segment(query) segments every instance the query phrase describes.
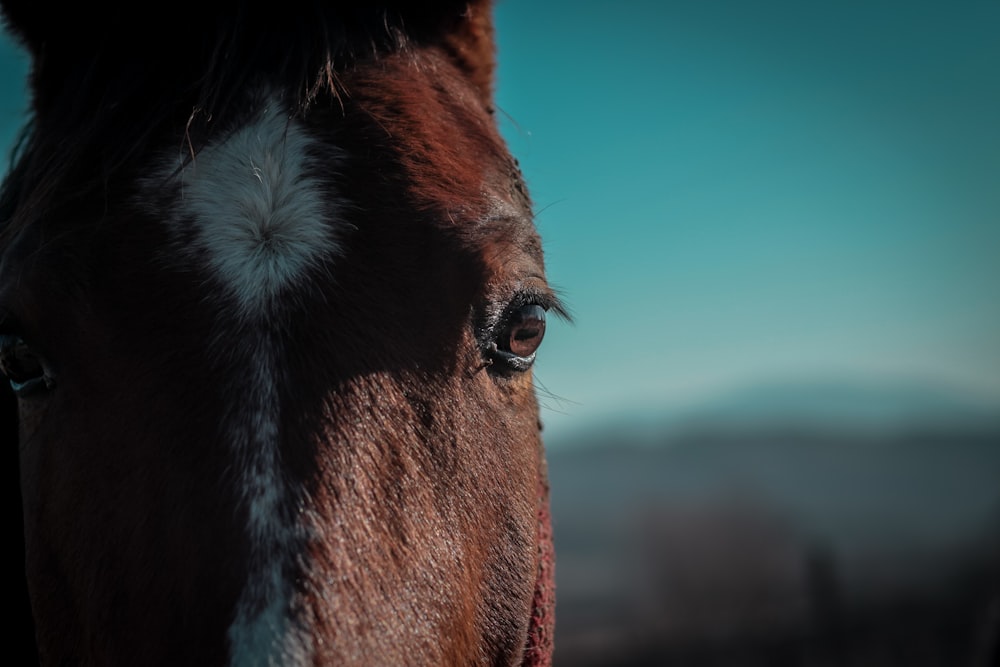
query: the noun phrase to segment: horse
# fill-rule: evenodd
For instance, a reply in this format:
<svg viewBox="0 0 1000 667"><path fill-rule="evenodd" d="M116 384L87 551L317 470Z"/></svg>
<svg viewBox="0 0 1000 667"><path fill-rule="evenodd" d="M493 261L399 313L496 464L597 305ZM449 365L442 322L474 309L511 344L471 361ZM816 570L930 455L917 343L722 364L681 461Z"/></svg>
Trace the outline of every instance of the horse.
<svg viewBox="0 0 1000 667"><path fill-rule="evenodd" d="M4 0L5 25L31 57L29 116L0 194L0 363L9 495L25 560L10 589L21 592L21 619L35 628L14 638L34 645L42 665L547 665L551 663L555 597L546 464L532 370L549 314L566 314L547 278L525 181L499 133L494 97L495 45L490 2L443 0L426 3L296 0L281 2L64 3Z"/></svg>

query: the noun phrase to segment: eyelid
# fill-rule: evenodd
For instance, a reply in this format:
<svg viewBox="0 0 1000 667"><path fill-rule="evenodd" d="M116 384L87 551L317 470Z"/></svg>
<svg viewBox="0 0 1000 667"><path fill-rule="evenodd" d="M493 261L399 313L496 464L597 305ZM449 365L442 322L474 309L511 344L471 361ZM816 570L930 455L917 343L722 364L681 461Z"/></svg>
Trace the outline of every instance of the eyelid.
<svg viewBox="0 0 1000 667"><path fill-rule="evenodd" d="M572 318L568 310L554 290L544 283L540 286L530 284L522 286L515 294L508 306L508 310L531 304L537 304L549 312L554 314L561 319L572 322Z"/></svg>
<svg viewBox="0 0 1000 667"><path fill-rule="evenodd" d="M497 333L499 327L510 315L513 311L525 305L536 304L565 321L571 322L573 319L555 291L551 288L540 278L531 277L523 282L517 284L511 292L495 295L483 313L479 324L476 328L478 336L482 339L488 338Z"/></svg>
<svg viewBox="0 0 1000 667"><path fill-rule="evenodd" d="M516 284L513 289L505 295L495 297L486 308L475 330L475 334L482 353L493 373L503 376L524 372L530 369L535 361L538 347L526 356L520 356L509 349L501 342L501 338L509 334L509 330L518 312L527 307L536 306L540 308L546 313L553 313L562 319L569 319L567 311L554 291L541 278ZM544 325L544 313L540 318Z"/></svg>
<svg viewBox="0 0 1000 667"><path fill-rule="evenodd" d="M6 335L9 336L18 336L24 338L31 338L31 332L26 330L23 322L19 320L9 308L0 306L0 336Z"/></svg>
<svg viewBox="0 0 1000 667"><path fill-rule="evenodd" d="M0 339L6 338L11 339L20 339L36 350L43 346L38 344L37 337L8 312L0 311Z"/></svg>

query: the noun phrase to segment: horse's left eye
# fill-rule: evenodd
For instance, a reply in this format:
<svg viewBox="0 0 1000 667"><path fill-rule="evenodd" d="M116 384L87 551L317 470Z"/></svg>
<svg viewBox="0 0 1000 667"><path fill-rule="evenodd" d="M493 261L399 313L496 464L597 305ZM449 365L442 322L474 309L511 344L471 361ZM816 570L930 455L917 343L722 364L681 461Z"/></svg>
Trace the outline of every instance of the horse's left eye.
<svg viewBox="0 0 1000 667"><path fill-rule="evenodd" d="M525 304L511 311L495 340L494 356L511 370L520 371L528 370L534 361L536 352L543 339L546 326L546 309L537 304Z"/></svg>
<svg viewBox="0 0 1000 667"><path fill-rule="evenodd" d="M544 336L546 324L546 312L539 304L523 305L512 314L498 342L498 347L519 357L524 358L532 356L540 345Z"/></svg>
<svg viewBox="0 0 1000 667"><path fill-rule="evenodd" d="M19 396L25 396L52 386L52 378L46 370L42 357L38 354L20 337L9 335L0 336L0 374L6 377L15 393Z"/></svg>

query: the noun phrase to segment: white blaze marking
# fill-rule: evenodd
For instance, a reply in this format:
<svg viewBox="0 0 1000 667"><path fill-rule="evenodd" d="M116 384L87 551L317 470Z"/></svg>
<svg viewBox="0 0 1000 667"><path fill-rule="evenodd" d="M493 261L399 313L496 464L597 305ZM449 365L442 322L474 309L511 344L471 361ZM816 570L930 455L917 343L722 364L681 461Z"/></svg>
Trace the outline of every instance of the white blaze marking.
<svg viewBox="0 0 1000 667"><path fill-rule="evenodd" d="M252 123L240 129L219 144L205 148L181 172L183 212L197 219L198 244L207 251L213 269L237 299L245 316L263 315L262 310L272 306L277 295L309 267L339 248L331 233L329 204L322 198L323 184L306 169L310 161L310 148L316 151L315 141L276 104L272 104Z"/></svg>
<svg viewBox="0 0 1000 667"><path fill-rule="evenodd" d="M225 426L240 477L242 498L248 515L250 547L248 584L243 589L229 633L232 666L301 665L309 660L309 642L290 617L291 584L287 573L296 566L294 549L303 529L293 522L296 493L286 478L280 458L279 341L273 321L279 319L292 289L298 286L310 268L330 259L340 250L336 239L337 201L323 195L325 185L316 174L335 166L340 154L310 138L302 127L285 113L280 104L272 103L249 124L202 151L180 170L181 197L176 206L174 225L193 232L197 252L181 251L187 258L206 257L211 274L219 280L236 307L220 313L216 346L227 346L245 368L246 376L237 380Z"/></svg>
<svg viewBox="0 0 1000 667"><path fill-rule="evenodd" d="M272 338L265 334L257 334L251 361L254 365L247 392L239 400L245 401L246 411L236 410L236 422L230 424L232 443L240 470L243 498L248 510L248 527L251 549L247 584L242 592L235 619L229 630L232 667L256 667L303 664L308 648L294 630L289 618L290 584L286 578L285 568L293 566L296 526L290 521L288 485L282 474L279 452L279 406L275 376L278 371Z"/></svg>

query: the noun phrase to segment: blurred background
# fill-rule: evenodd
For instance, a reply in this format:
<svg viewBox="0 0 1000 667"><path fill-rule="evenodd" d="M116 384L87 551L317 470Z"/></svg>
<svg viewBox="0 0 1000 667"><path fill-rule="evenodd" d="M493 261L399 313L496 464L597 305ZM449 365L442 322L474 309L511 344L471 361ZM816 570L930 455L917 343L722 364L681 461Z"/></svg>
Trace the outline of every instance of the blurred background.
<svg viewBox="0 0 1000 667"><path fill-rule="evenodd" d="M495 11L499 49L498 92L501 126L533 192L551 280L563 292L576 324L552 322L536 370L547 440L558 563L557 665L926 665L987 667L1000 653L1000 2L911 0L618 2L499 0ZM10 147L23 118L26 60L7 40L0 42L0 146Z"/></svg>
<svg viewBox="0 0 1000 667"><path fill-rule="evenodd" d="M619 2L499 0L496 10L499 57L498 99L504 132L533 192L551 281L563 290L576 324L552 323L536 367L548 448L557 553L557 665L898 665L983 666L1000 662L1000 2L702 0Z"/></svg>

